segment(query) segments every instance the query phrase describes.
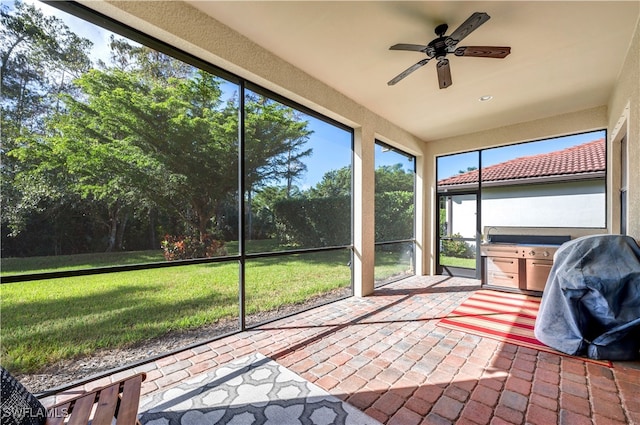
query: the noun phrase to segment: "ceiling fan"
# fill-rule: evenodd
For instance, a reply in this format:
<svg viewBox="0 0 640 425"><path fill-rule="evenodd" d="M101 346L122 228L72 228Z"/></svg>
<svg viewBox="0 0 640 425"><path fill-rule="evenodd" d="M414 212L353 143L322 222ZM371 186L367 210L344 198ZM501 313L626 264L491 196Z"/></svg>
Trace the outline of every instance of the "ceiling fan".
<svg viewBox="0 0 640 425"><path fill-rule="evenodd" d="M389 50L400 50L421 52L426 54L427 58L421 60L398 75L387 83L391 86L397 83L419 68L427 64L430 60L435 58L437 62L436 66L440 90L449 87L452 83L449 61L446 56L451 53L457 56L500 58L506 57L511 51L511 47L473 46L457 47L458 43L490 18L489 14L482 12L475 12L449 36L444 36L448 28L447 24L438 25L435 29L435 34L439 36L426 45L421 45L401 43L391 46Z"/></svg>

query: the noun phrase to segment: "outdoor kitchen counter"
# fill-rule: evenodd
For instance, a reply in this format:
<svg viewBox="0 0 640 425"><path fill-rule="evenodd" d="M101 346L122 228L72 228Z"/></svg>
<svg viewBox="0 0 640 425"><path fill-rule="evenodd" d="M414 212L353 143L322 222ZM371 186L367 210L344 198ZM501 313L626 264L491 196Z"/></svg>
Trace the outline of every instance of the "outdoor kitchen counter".
<svg viewBox="0 0 640 425"><path fill-rule="evenodd" d="M489 242L481 245L481 266L482 286L488 289L496 289L528 293L538 296L542 294L552 266L554 255L560 245L559 243L545 243L543 238L540 243Z"/></svg>

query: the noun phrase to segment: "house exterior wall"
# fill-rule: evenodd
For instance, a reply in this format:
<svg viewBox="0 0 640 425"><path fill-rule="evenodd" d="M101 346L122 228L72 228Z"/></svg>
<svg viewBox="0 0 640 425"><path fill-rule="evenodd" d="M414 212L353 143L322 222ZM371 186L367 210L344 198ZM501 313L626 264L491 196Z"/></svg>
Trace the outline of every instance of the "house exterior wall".
<svg viewBox="0 0 640 425"><path fill-rule="evenodd" d="M565 227L604 228L606 216L606 199L605 188L601 181L586 181L582 182L519 186L506 186L483 189L481 202L482 214L482 228L503 226L522 227Z"/></svg>
<svg viewBox="0 0 640 425"><path fill-rule="evenodd" d="M490 232L496 234L506 227L515 228L562 228L570 232L575 228L591 228L602 234L606 217L606 199L605 188L601 181L580 181L576 182L530 185L517 185L483 188L481 203L482 222L481 229L496 228ZM450 233L474 238L476 218L476 195L454 195L451 202L446 204L446 215Z"/></svg>
<svg viewBox="0 0 640 425"><path fill-rule="evenodd" d="M452 197L451 202L446 205L446 211L447 223L451 235L459 235L466 238L475 237L476 231L476 220L477 203L475 195L456 195Z"/></svg>

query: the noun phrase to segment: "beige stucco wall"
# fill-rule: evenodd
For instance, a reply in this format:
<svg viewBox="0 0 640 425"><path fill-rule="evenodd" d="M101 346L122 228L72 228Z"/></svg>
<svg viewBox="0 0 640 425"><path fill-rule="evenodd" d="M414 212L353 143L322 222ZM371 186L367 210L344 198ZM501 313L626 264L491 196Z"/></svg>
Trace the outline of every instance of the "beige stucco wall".
<svg viewBox="0 0 640 425"><path fill-rule="evenodd" d="M620 188L619 168L620 148L620 140L626 135L628 150L628 229L627 233L640 241L640 171L640 118L640 19L630 44L627 57L608 105L608 123L609 133L608 148L611 153L608 159L608 165L611 170L608 183L609 192L616 195L612 200L609 213L612 218L614 234L619 231L619 215L620 207L617 195Z"/></svg>
<svg viewBox="0 0 640 425"><path fill-rule="evenodd" d="M354 286L356 295L366 295L373 292L374 284L374 146L376 138L397 147L417 157L417 165L421 164L423 142L407 132L376 115L329 86L315 79L212 18L183 3L174 1L107 1L83 1L86 6L102 13L195 56L288 98L353 128L355 132L354 161ZM422 244L418 244L416 268L417 273L422 273ZM422 187L422 167L417 176L417 191ZM417 208L417 223L424 223L422 210ZM423 234L423 229L421 224L417 230ZM423 197L418 196L419 203Z"/></svg>

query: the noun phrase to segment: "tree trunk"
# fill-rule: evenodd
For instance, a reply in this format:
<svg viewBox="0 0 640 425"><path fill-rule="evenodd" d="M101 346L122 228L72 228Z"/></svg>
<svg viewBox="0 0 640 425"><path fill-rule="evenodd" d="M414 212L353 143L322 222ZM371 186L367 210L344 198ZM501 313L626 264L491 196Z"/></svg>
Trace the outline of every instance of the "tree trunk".
<svg viewBox="0 0 640 425"><path fill-rule="evenodd" d="M245 236L246 240L252 240L253 223L252 216L252 196L251 193L253 192L249 189L248 191L247 189L247 206L246 210L247 216L247 232Z"/></svg>
<svg viewBox="0 0 640 425"><path fill-rule="evenodd" d="M155 208L153 208L149 210L149 245L150 249L156 249L158 248L157 243L155 224L157 212Z"/></svg>
<svg viewBox="0 0 640 425"><path fill-rule="evenodd" d="M109 233L108 246L105 252L113 252L116 245L117 235L117 227L119 207L119 203L117 200L114 204L112 209L110 209L109 214L110 215L108 223L109 223Z"/></svg>
<svg viewBox="0 0 640 425"><path fill-rule="evenodd" d="M118 225L116 240L116 246L119 251L121 251L125 249L124 244L124 235L128 221L129 215L125 214L119 226Z"/></svg>
<svg viewBox="0 0 640 425"><path fill-rule="evenodd" d="M208 217L204 214L199 214L198 217L198 224L199 238L200 242L204 243L205 241L205 236L207 232L207 225L209 221L210 217Z"/></svg>
<svg viewBox="0 0 640 425"><path fill-rule="evenodd" d="M108 245L106 251L107 252L113 252L115 246L117 229L117 222L116 218L112 216L109 221L109 234Z"/></svg>

